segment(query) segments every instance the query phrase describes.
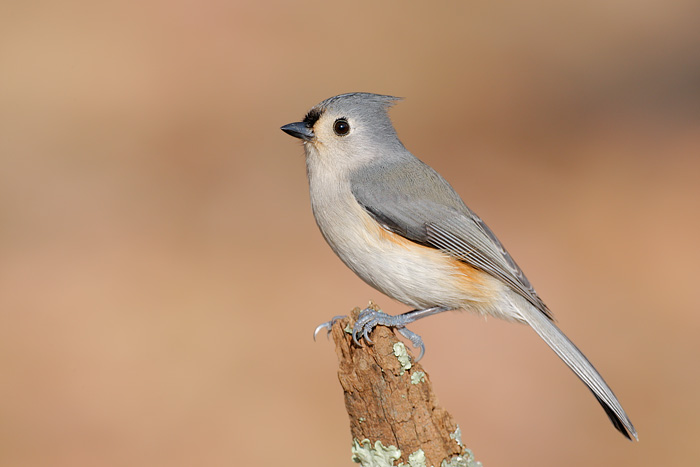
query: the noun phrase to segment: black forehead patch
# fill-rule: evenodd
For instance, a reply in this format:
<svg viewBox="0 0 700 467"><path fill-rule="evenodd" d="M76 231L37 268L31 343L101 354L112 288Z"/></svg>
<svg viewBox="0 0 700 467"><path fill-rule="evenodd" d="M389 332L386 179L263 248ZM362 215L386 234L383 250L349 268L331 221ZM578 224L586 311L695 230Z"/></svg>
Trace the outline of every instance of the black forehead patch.
<svg viewBox="0 0 700 467"><path fill-rule="evenodd" d="M306 115L303 120L303 122L308 128L312 128L321 116L324 111L318 108L312 108Z"/></svg>

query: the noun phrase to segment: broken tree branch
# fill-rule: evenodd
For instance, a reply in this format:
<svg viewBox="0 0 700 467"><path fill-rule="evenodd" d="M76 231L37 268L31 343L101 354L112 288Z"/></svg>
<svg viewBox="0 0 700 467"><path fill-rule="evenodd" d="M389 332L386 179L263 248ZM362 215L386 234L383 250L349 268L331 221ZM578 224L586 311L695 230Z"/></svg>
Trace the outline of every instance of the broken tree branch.
<svg viewBox="0 0 700 467"><path fill-rule="evenodd" d="M406 465L445 466L477 466L482 465L474 461L472 454L461 442L459 428L451 415L439 405L428 376L420 364L416 363L406 347L395 335L393 330L379 325L371 334L373 345L365 343L359 347L353 343L350 332L359 312L357 307L351 315L336 322L331 329L339 361L338 377L343 389L353 440L353 460L365 466L384 465L393 466L396 460Z"/></svg>

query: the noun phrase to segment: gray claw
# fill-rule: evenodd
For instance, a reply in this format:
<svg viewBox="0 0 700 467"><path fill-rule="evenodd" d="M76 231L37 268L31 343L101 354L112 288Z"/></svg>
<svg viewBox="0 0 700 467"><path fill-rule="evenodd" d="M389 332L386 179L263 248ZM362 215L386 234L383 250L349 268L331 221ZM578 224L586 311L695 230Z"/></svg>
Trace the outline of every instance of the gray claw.
<svg viewBox="0 0 700 467"><path fill-rule="evenodd" d="M323 323L315 328L313 336L315 342L316 338L321 329L325 328L327 331L327 337L330 335L332 328L333 325L339 320L346 317L345 315L340 315L333 317L330 321Z"/></svg>
<svg viewBox="0 0 700 467"><path fill-rule="evenodd" d="M416 362L420 361L424 355L425 351L425 346L421 337L420 336L404 327L397 327L397 329L401 335L408 339L412 344L416 348L420 348L420 352L419 355L415 361Z"/></svg>
<svg viewBox="0 0 700 467"><path fill-rule="evenodd" d="M359 343L358 335L362 336L360 337L365 337L364 331L360 325L359 327L357 321L353 327L352 335L353 337L353 341L357 346L361 346L360 341Z"/></svg>
<svg viewBox="0 0 700 467"><path fill-rule="evenodd" d="M373 345L373 341L370 339L369 334L373 329L376 325L377 324L373 324L373 325L366 326L364 330L363 337L366 342L371 345Z"/></svg>
<svg viewBox="0 0 700 467"><path fill-rule="evenodd" d="M320 331L324 328L327 330L327 338L330 333L332 328L332 326L331 322L325 322L316 327L314 331L313 336L314 341L316 341L317 336Z"/></svg>
<svg viewBox="0 0 700 467"><path fill-rule="evenodd" d="M419 355L415 361L415 363L419 362L422 358L424 356L425 350L425 345L421 343L420 347L420 351Z"/></svg>

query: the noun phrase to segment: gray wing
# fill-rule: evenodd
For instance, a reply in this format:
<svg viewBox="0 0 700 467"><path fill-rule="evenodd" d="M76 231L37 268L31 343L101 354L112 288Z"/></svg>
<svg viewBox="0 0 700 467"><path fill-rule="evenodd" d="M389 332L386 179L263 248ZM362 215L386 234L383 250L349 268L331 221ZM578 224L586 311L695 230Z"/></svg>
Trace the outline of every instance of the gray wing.
<svg viewBox="0 0 700 467"><path fill-rule="evenodd" d="M356 199L372 217L388 230L423 245L441 250L499 279L552 320L552 314L539 297L522 271L486 224L468 208L447 181L430 167L416 158L393 163L372 164L352 174L351 179L352 193Z"/></svg>

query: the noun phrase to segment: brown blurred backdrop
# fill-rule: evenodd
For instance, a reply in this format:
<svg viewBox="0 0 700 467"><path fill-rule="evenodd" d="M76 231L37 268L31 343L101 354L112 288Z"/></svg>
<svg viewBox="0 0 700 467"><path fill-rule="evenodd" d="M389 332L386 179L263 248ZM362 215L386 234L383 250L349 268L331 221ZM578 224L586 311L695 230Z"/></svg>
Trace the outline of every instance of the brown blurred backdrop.
<svg viewBox="0 0 700 467"><path fill-rule="evenodd" d="M302 146L279 130L322 99L347 91L369 91L406 97L391 113L405 146L442 173L502 239L572 338L611 384L640 432L640 444L627 443L613 428L589 392L530 329L460 313L444 314L413 326L427 341L426 365L441 401L461 424L464 441L486 466L697 465L697 440L700 435L700 301L697 293L700 217L700 11L697 1L487 2L317 2L147 1L137 2L3 2L0 6L0 466L309 466L350 465L350 439L331 343L310 339L314 325L372 299L394 314L406 310L357 280L326 247L309 211Z"/></svg>

